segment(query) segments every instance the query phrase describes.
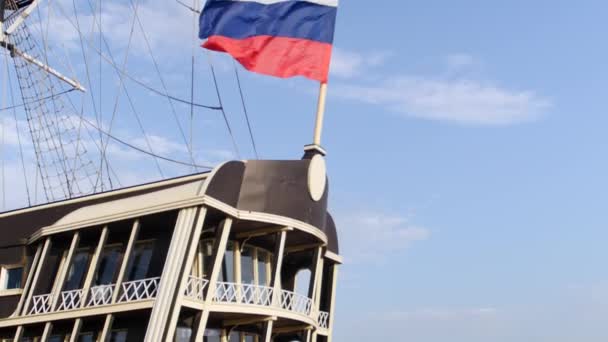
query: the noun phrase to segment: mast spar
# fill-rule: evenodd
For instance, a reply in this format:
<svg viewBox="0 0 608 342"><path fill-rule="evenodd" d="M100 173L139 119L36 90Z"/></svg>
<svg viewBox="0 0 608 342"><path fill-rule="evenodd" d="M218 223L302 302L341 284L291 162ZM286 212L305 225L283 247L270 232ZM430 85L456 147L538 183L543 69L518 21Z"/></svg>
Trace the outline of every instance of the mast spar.
<svg viewBox="0 0 608 342"><path fill-rule="evenodd" d="M43 195L47 201L55 201L90 194L104 189L103 176L97 163L93 161L87 148L83 141L81 124L75 122L80 115L74 106L69 107L70 99L65 99L67 93L74 90L85 91L79 82L65 76L42 61L48 61L47 51L41 47L29 28L26 19L40 5L40 0L0 0L0 46L9 51L14 63L14 71L20 91L27 123L32 142L36 165L36 178L41 181Z"/></svg>

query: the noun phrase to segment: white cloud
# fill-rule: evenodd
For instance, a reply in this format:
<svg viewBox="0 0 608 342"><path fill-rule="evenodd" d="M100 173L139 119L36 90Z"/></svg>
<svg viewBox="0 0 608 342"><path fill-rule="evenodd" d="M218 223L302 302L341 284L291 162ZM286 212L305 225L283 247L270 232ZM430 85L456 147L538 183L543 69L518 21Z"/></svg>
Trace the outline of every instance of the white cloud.
<svg viewBox="0 0 608 342"><path fill-rule="evenodd" d="M345 257L349 259L349 262L372 262L384 259L390 255L406 249L414 242L427 240L431 234L430 230L426 228L411 224L406 218L378 213L356 213L356 214L343 217L339 224L342 229L341 245L343 248Z"/></svg>
<svg viewBox="0 0 608 342"><path fill-rule="evenodd" d="M332 55L332 58L330 70L331 75L340 78L352 78L360 75L371 68L380 66L389 58L391 54L387 52L376 52L368 54L363 54L338 48L334 48Z"/></svg>
<svg viewBox="0 0 608 342"><path fill-rule="evenodd" d="M415 75L396 72L387 77L378 67L382 66L391 55L390 53L378 54L374 56L337 48L332 63L332 74L340 78L352 78L350 82L337 82L332 85L332 95L345 99L381 106L391 111L400 113L406 116L439 121L478 125L505 125L532 121L542 116L552 105L551 101L529 90L514 90L474 75L482 64L480 60L469 54L449 54L440 66L445 74ZM357 77L364 75L374 75L374 77ZM365 80L373 79L373 83Z"/></svg>
<svg viewBox="0 0 608 342"><path fill-rule="evenodd" d="M464 78L453 80L406 76L388 78L380 83L372 85L354 85L338 84L334 86L333 94L346 99L383 106L393 111L409 116L433 120L481 125L504 125L529 121L539 118L551 105L550 101L537 95L531 91L514 91L500 87L488 82Z"/></svg>

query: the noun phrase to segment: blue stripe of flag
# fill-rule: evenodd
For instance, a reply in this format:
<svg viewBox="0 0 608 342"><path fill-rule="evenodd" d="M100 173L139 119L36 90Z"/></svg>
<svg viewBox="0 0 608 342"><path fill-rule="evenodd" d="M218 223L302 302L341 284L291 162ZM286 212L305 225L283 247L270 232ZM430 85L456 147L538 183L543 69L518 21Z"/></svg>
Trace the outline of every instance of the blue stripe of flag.
<svg viewBox="0 0 608 342"><path fill-rule="evenodd" d="M264 5L256 2L240 1L212 0L207 2L200 19L200 29L199 36L202 40L215 35L238 39L243 39L258 36L271 36L313 40L319 42L333 44L334 30L337 12L337 8L304 1L287 1Z"/></svg>

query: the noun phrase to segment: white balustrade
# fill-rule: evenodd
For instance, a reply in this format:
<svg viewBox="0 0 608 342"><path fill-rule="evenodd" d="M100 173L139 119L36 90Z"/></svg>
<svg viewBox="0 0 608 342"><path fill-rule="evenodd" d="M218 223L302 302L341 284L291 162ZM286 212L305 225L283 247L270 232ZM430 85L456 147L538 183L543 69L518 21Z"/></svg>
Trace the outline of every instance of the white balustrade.
<svg viewBox="0 0 608 342"><path fill-rule="evenodd" d="M272 302L274 290L270 287L250 284L240 284L224 282L218 282L216 286L215 293L213 300L220 303L230 303L265 306L272 307Z"/></svg>
<svg viewBox="0 0 608 342"><path fill-rule="evenodd" d="M51 312L52 298L52 294L46 294L44 295L38 295L32 297L32 306L29 313L31 315L43 314Z"/></svg>
<svg viewBox="0 0 608 342"><path fill-rule="evenodd" d="M101 285L90 288L90 294L88 300L87 306L92 307L98 306L107 305L111 304L115 285L111 284L112 285Z"/></svg>
<svg viewBox="0 0 608 342"><path fill-rule="evenodd" d="M291 291L283 290L281 292L281 299L280 303L282 309L306 315L310 315L312 307L312 300L309 298L300 294Z"/></svg>
<svg viewBox="0 0 608 342"><path fill-rule="evenodd" d="M329 325L329 313L327 312L321 311L319 312L318 321L319 327L323 329L328 329Z"/></svg>
<svg viewBox="0 0 608 342"><path fill-rule="evenodd" d="M72 290L70 291L65 291L60 293L60 299L59 306L56 311L62 311L73 310L81 307L82 300L83 294L83 290Z"/></svg>
<svg viewBox="0 0 608 342"><path fill-rule="evenodd" d="M204 299L204 291L209 282L209 281L205 279L192 276L189 276L185 292L185 296L193 299L203 301Z"/></svg>
<svg viewBox="0 0 608 342"><path fill-rule="evenodd" d="M119 302L129 302L145 300L152 299L156 297L159 288L160 278L153 278L126 282L122 284L122 294L120 297Z"/></svg>

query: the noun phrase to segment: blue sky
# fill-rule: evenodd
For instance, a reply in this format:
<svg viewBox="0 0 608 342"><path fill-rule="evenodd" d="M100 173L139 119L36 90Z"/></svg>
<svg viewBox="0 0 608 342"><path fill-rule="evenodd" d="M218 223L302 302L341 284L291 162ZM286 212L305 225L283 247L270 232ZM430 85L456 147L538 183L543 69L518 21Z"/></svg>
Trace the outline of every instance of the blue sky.
<svg viewBox="0 0 608 342"><path fill-rule="evenodd" d="M608 329L603 319L608 313L607 233L608 163L604 157L608 145L607 128L608 50L604 43L608 27L605 2L525 1L344 1L340 6L323 146L328 150L331 188L331 208L338 221L346 263L341 271L336 341L494 342L529 341L607 341ZM303 79L279 80L240 71L246 99L261 157L271 159L298 158L312 138L317 84ZM142 0L141 17L170 91L188 97L192 45L192 16L179 6L160 0ZM156 146L167 154L185 157L165 101L131 84L148 133L157 137ZM201 110L196 113L195 136L197 160L212 163L236 157L219 113ZM212 54L227 112L235 132L241 158L253 158L230 58ZM125 184L158 178L151 161L115 145L111 157ZM118 57L124 52L130 15L119 1L107 1L104 10L105 29ZM141 33L137 33L128 71L159 88ZM204 103L217 103L205 52L196 48L196 101ZM58 49L77 61L78 43L65 20L51 37ZM122 97L116 134L140 146L142 142ZM10 182L5 187L15 193L22 188L16 154L7 153ZM182 123L188 124L189 108L177 106ZM16 194L5 206L21 206L24 196ZM83 65L74 61L75 77L84 80ZM163 164L170 176L188 171ZM106 76L100 79L109 88L117 79ZM104 107L112 109L112 96L105 95ZM9 151L14 138L6 129ZM3 113L5 126L11 124L9 114Z"/></svg>

